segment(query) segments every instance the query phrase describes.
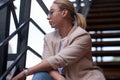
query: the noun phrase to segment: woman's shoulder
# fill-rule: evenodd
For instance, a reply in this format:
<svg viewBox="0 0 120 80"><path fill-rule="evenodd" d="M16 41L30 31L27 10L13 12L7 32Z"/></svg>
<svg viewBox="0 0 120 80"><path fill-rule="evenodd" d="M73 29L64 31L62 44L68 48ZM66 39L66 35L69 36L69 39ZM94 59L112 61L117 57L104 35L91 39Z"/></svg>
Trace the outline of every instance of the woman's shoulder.
<svg viewBox="0 0 120 80"><path fill-rule="evenodd" d="M75 40L76 40L81 43L82 42L83 43L85 43L88 42L86 43L90 42L91 44L91 37L89 33L85 30L80 27L77 27L69 36L69 41L72 42Z"/></svg>
<svg viewBox="0 0 120 80"><path fill-rule="evenodd" d="M45 38L49 39L53 39L59 37L58 31L55 30L55 31L48 33L45 35Z"/></svg>
<svg viewBox="0 0 120 80"><path fill-rule="evenodd" d="M89 33L84 29L78 26L77 28L76 26L76 28L72 33L71 35L75 36L79 36L84 34L89 35Z"/></svg>
<svg viewBox="0 0 120 80"><path fill-rule="evenodd" d="M77 27L70 33L68 38L72 41L72 40L80 38L81 39L85 39L89 40L87 39L91 40L91 38L88 32L80 27Z"/></svg>

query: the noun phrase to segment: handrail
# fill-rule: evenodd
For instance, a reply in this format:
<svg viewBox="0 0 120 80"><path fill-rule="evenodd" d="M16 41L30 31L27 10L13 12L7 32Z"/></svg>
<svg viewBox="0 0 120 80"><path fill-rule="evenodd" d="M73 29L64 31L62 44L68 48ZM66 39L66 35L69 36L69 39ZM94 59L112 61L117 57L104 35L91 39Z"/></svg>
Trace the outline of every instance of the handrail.
<svg viewBox="0 0 120 80"><path fill-rule="evenodd" d="M39 57L40 58L42 59L42 56L37 53L36 51L31 48L32 47L27 46L23 51L23 52L20 53L12 64L6 71L0 78L0 80L3 80L10 72L12 70L22 57L23 56L24 56L27 50L29 50Z"/></svg>
<svg viewBox="0 0 120 80"><path fill-rule="evenodd" d="M0 80L3 80L9 73L14 67L17 63L27 50L27 49L26 47L23 51L23 53L22 51L13 63L8 69L9 70L5 70L7 71L1 76Z"/></svg>
<svg viewBox="0 0 120 80"><path fill-rule="evenodd" d="M0 10L8 6L9 7L11 7L8 9L12 9L10 11L12 12L14 21L15 21L16 30L9 36L1 42L0 43L0 47L3 47L5 45L17 34L19 35L19 33L23 28L28 27L30 26L24 26L28 24L27 23L31 22L34 26L35 25L36 28L40 30L39 31L43 33L45 35L46 34L34 20L30 18L31 19L28 19L20 25L19 24L18 20L17 19L16 13L14 9L14 6L13 1L15 0L3 0L1 1L0 2ZM4 72L0 79L0 80L4 80L7 75L9 74L13 67L14 66L17 64L13 64L8 68L9 69L5 72ZM37 0L39 4L43 9L46 14L48 14L48 10L44 3L42 2L44 1L38 0ZM36 55L42 59L41 55L39 55L36 51L35 52L32 48L28 47L28 50L32 51L32 52L36 54L34 55ZM23 55L22 54L18 55L16 56L18 56L15 61L15 63L16 63L20 60L18 59L22 57L19 57ZM23 52L23 54L25 50L26 51L25 49Z"/></svg>
<svg viewBox="0 0 120 80"><path fill-rule="evenodd" d="M44 30L42 30L38 24L32 19L29 20L42 32L45 36L46 32L45 34Z"/></svg>
<svg viewBox="0 0 120 80"><path fill-rule="evenodd" d="M16 34L20 32L21 28L22 30L28 22L32 22L35 26L36 27L45 35L46 34L39 26L32 18L31 18L27 20L18 27L12 34L3 41L0 43L0 47L8 43L8 41L12 39ZM27 46L23 51L24 52L21 52L15 60L14 62L8 69L0 78L0 80L3 80L9 73L14 67L24 54L27 50L29 50L34 53L34 54L42 59L42 56L37 53L36 51L31 48L32 47Z"/></svg>
<svg viewBox="0 0 120 80"><path fill-rule="evenodd" d="M15 0L4 0L0 1L0 9L1 9L13 2Z"/></svg>
<svg viewBox="0 0 120 80"><path fill-rule="evenodd" d="M28 20L21 24L19 28L15 29L17 30L13 32L13 33L0 43L0 46L2 46L6 44L7 44L7 42L13 38L24 26L24 25L28 24L26 23L30 21L30 19L28 19Z"/></svg>
<svg viewBox="0 0 120 80"><path fill-rule="evenodd" d="M31 18L29 19L20 25L16 30L16 31L13 32L13 33L0 43L0 46L2 46L6 44L7 44L7 42L13 38L25 25L29 22L31 21L43 34L46 34L39 26L36 22L35 24L35 21Z"/></svg>
<svg viewBox="0 0 120 80"><path fill-rule="evenodd" d="M40 55L33 49L29 46L26 47L28 47L28 51L29 50L35 54L37 56L42 59L43 59L41 55Z"/></svg>
<svg viewBox="0 0 120 80"><path fill-rule="evenodd" d="M47 16L49 11L48 9L45 4L44 4L42 0L37 0L37 1L42 8L46 14Z"/></svg>

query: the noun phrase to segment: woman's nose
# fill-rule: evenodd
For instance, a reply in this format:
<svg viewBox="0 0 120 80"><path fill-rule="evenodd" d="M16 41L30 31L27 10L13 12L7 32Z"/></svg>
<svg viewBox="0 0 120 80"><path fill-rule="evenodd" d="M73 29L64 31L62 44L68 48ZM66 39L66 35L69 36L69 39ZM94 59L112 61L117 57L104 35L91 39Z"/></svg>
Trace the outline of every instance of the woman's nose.
<svg viewBox="0 0 120 80"><path fill-rule="evenodd" d="M50 19L50 15L48 13L47 17L48 21Z"/></svg>

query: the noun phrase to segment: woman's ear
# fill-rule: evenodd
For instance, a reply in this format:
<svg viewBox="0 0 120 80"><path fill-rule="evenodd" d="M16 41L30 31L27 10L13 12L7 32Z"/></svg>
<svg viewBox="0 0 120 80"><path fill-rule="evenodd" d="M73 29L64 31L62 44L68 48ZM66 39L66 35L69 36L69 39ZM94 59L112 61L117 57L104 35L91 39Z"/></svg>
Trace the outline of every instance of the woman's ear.
<svg viewBox="0 0 120 80"><path fill-rule="evenodd" d="M64 9L62 12L63 17L67 16L68 14L68 10Z"/></svg>

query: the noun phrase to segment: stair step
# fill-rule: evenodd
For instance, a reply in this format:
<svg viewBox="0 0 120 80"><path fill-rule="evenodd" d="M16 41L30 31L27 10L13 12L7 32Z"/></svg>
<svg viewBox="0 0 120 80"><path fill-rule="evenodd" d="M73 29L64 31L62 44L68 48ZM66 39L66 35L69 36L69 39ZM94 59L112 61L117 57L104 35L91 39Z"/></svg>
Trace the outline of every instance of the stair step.
<svg viewBox="0 0 120 80"><path fill-rule="evenodd" d="M120 61L114 61L110 62L96 62L97 65L101 68L102 68L104 74L107 80L119 80L120 78Z"/></svg>
<svg viewBox="0 0 120 80"><path fill-rule="evenodd" d="M113 12L109 13L111 12L107 12L105 13L91 13L93 14L89 13L89 16L88 14L87 19L93 19L98 18L96 19L101 18L106 18L115 17L113 18L118 17L120 18L120 12Z"/></svg>
<svg viewBox="0 0 120 80"><path fill-rule="evenodd" d="M115 71L115 69L111 70L113 69L108 70L104 70L103 68L103 72L107 80L120 80L120 69L116 69Z"/></svg>
<svg viewBox="0 0 120 80"><path fill-rule="evenodd" d="M111 50L113 51L92 51L92 55L97 57L98 56L120 56L120 50L114 50L116 51Z"/></svg>
<svg viewBox="0 0 120 80"><path fill-rule="evenodd" d="M120 69L120 61L111 61L107 62L95 62L95 64L96 64L102 68L104 68L105 70L105 68L109 69L113 68L114 70L114 68L118 69L116 68Z"/></svg>
<svg viewBox="0 0 120 80"><path fill-rule="evenodd" d="M120 3L120 0L93 0L93 4L98 4L98 3L100 4L107 3L105 4L110 3Z"/></svg>
<svg viewBox="0 0 120 80"><path fill-rule="evenodd" d="M88 25L90 22L90 24L92 23L95 24L93 23L98 24L107 24L116 23L120 23L120 18L119 17L117 18L113 18L115 17L111 18L113 17L109 18L105 18L101 19L103 18L97 19L88 19L87 21Z"/></svg>
<svg viewBox="0 0 120 80"><path fill-rule="evenodd" d="M92 38L120 38L120 32L115 32L117 33L98 33L90 34Z"/></svg>
<svg viewBox="0 0 120 80"><path fill-rule="evenodd" d="M93 1L89 11L88 14L87 18L86 19L88 27L85 29L89 32L90 31L114 31L114 33L99 33L95 32L94 34L90 33L90 34L92 38L92 39L97 38L120 38L120 32L117 31L120 31L120 0L91 0ZM106 80L120 80L120 61L116 62L115 61L113 62L97 62L97 59L95 63L98 65L98 66L102 68L104 75L105 73ZM99 51L92 51L92 55L95 57L111 56L116 57L120 56L120 49L116 50L110 50L104 51L106 50L102 51L103 50ZM93 40L92 45L94 47L102 47L100 48L107 47L116 47L120 46L120 40L116 41L102 41L94 42ZM116 31L118 32L115 32Z"/></svg>
<svg viewBox="0 0 120 80"><path fill-rule="evenodd" d="M85 29L88 31L98 31L111 30L120 30L120 24L103 24L105 25L101 24L99 25L93 24L88 24L88 27Z"/></svg>
<svg viewBox="0 0 120 80"><path fill-rule="evenodd" d="M120 11L120 6L116 7L114 7L110 8L112 7L99 8L91 8L89 12L90 13L96 13L97 12L98 13L103 12L101 13L110 12L116 12Z"/></svg>
<svg viewBox="0 0 120 80"><path fill-rule="evenodd" d="M99 47L106 46L120 46L120 41L106 41L102 42L92 42L92 46L95 47L101 46Z"/></svg>
<svg viewBox="0 0 120 80"><path fill-rule="evenodd" d="M116 7L120 6L120 2L118 3L106 3L98 4L96 3L91 5L91 8L97 8L110 7Z"/></svg>

